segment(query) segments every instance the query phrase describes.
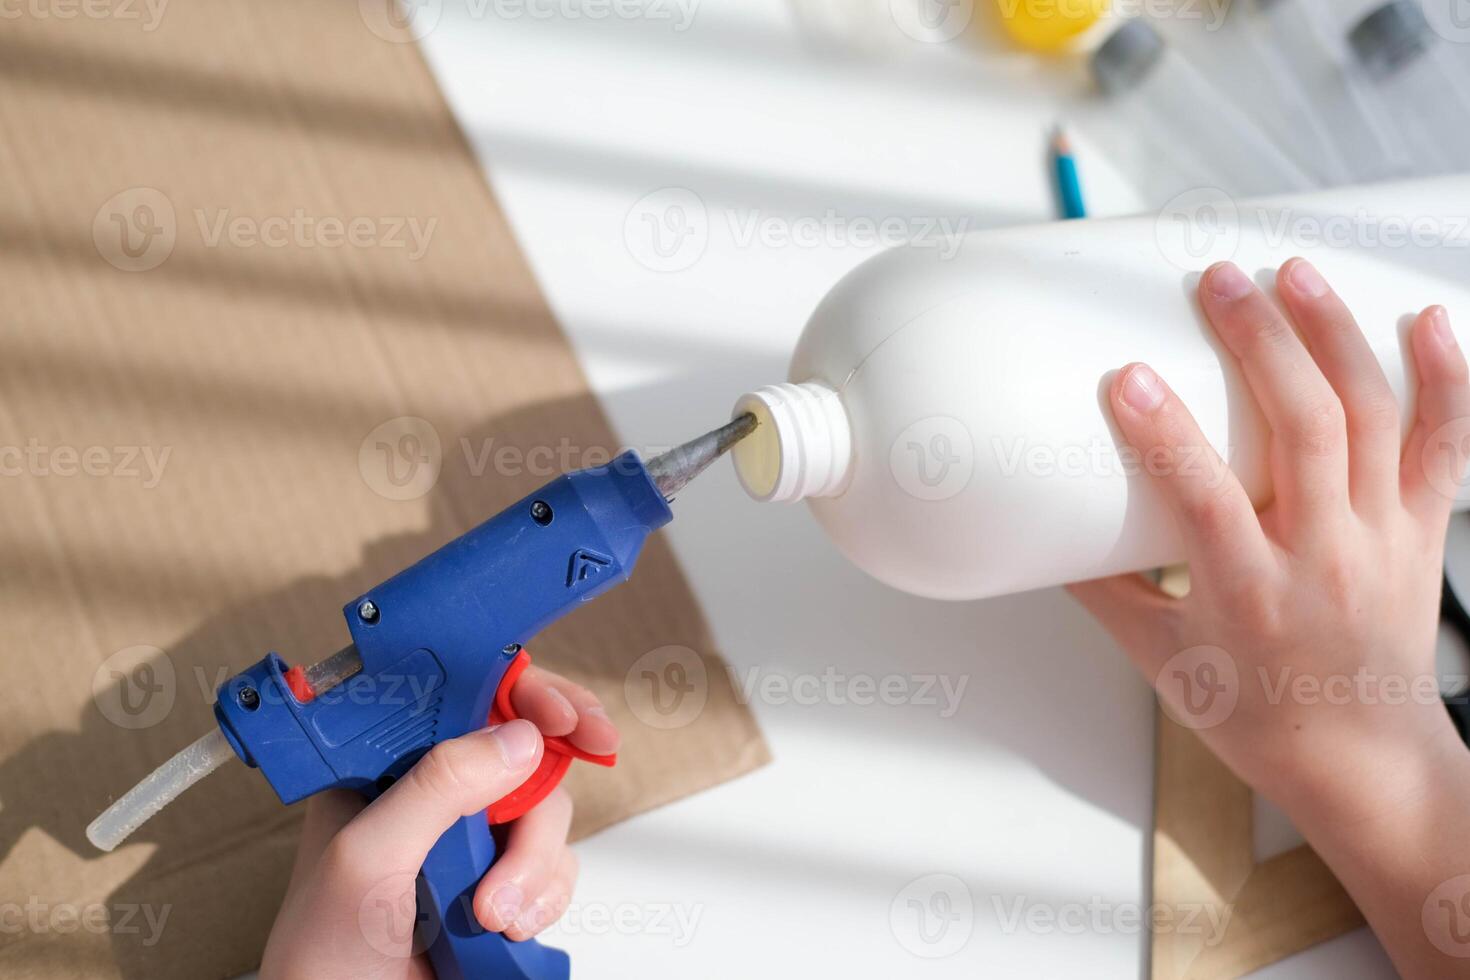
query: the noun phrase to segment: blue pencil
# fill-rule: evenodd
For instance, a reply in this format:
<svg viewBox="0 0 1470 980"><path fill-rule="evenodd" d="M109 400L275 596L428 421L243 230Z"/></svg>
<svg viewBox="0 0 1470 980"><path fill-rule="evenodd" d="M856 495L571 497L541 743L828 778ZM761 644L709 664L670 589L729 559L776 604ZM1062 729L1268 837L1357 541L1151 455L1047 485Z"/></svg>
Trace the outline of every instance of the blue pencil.
<svg viewBox="0 0 1470 980"><path fill-rule="evenodd" d="M1076 162L1069 139L1063 128L1059 125L1053 132L1052 149L1055 175L1057 183L1063 218L1067 220L1085 218L1087 213Z"/></svg>

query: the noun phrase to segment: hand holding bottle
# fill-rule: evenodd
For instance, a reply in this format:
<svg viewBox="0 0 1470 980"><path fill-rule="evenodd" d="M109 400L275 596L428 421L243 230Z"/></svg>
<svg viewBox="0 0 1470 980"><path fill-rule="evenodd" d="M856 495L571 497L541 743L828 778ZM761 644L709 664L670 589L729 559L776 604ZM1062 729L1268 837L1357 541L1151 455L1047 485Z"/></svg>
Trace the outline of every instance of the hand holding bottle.
<svg viewBox="0 0 1470 980"><path fill-rule="evenodd" d="M1282 806L1347 887L1405 976L1446 976L1470 963L1445 954L1452 937L1437 937L1420 915L1437 888L1470 871L1470 846L1461 828L1470 806L1470 759L1437 695L1434 656L1445 533L1456 486L1466 467L1470 412L1470 374L1443 307L1426 308L1414 323L1409 341L1420 384L1407 443L1401 443L1400 411L1384 373L1349 310L1310 264L1294 258L1278 274L1282 311L1236 265L1219 263L1202 278L1199 298L1219 338L1237 360L1270 429L1269 465L1274 497L1258 514L1238 480L1215 454L1184 404L1149 366L1132 363L1113 378L1107 398L1123 437L1142 457L1160 460L1207 457L1214 466L1147 467L1185 541L1192 585L1187 597L1171 598L1140 575L1126 575L1071 587L1155 685L1172 716L1192 727L1243 780Z"/></svg>

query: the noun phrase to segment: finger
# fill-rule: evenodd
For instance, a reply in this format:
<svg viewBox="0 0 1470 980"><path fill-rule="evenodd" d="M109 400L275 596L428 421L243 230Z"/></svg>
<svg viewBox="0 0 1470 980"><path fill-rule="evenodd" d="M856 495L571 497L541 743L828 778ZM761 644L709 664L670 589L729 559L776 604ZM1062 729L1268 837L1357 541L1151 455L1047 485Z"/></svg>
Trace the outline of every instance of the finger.
<svg viewBox="0 0 1470 980"><path fill-rule="evenodd" d="M1177 601L1166 595L1142 575L1127 574L1068 585L1067 590L1101 624L1141 670L1150 676L1157 672L1152 651L1164 649L1163 639L1168 635L1168 618L1176 609Z"/></svg>
<svg viewBox="0 0 1470 980"><path fill-rule="evenodd" d="M437 839L460 818L480 812L525 782L540 760L543 748L540 734L529 721L519 720L438 743L415 765L339 833L331 846L341 848L350 863L360 863L378 875L417 871Z"/></svg>
<svg viewBox="0 0 1470 980"><path fill-rule="evenodd" d="M1470 456L1470 369L1453 333L1447 312L1437 305L1422 312L1412 327L1410 345L1413 351L1419 380L1415 422L1406 444L1400 469L1400 485L1405 506L1431 520L1445 520L1464 481L1467 461Z"/></svg>
<svg viewBox="0 0 1470 980"><path fill-rule="evenodd" d="M1351 312L1316 269L1304 259L1293 258L1278 273L1278 289L1305 340L1312 357L1341 402L1346 420L1350 500L1362 511L1382 513L1398 501L1398 463L1401 451L1398 403L1378 361Z"/></svg>
<svg viewBox="0 0 1470 980"><path fill-rule="evenodd" d="M512 703L520 714L536 723L545 735L569 735L569 740L577 747L592 754L603 755L616 752L620 742L620 733L607 714L600 700L588 689L555 673L532 666L527 668L511 693Z"/></svg>
<svg viewBox="0 0 1470 980"><path fill-rule="evenodd" d="M1173 513L1189 561L1205 585L1210 580L1255 575L1270 561L1271 551L1250 500L1235 475L1213 449L1182 402L1148 365L1133 364L1120 371L1111 384L1110 399L1114 416L1125 439L1138 454L1142 467Z"/></svg>
<svg viewBox="0 0 1470 980"><path fill-rule="evenodd" d="M1343 406L1282 312L1233 263L1214 265L1202 278L1200 289L1201 302L1218 335L1240 362L1246 379L1271 428L1271 469L1277 504L1289 527L1324 527L1347 504L1347 441Z"/></svg>
<svg viewBox="0 0 1470 980"><path fill-rule="evenodd" d="M367 802L360 794L347 790L330 790L314 795L308 799L293 870L293 878L312 873L330 841L354 818L365 808Z"/></svg>
<svg viewBox="0 0 1470 980"><path fill-rule="evenodd" d="M521 674L511 692L511 702L520 716L532 722L546 736L564 736L570 734L578 725L578 712L571 702L552 682L555 675L531 665Z"/></svg>
<svg viewBox="0 0 1470 980"><path fill-rule="evenodd" d="M568 847L563 846L559 862L550 880L540 896L535 900L517 923L507 930L507 937L517 941L532 938L559 919L564 913L570 902L578 872L579 862L574 852Z"/></svg>
<svg viewBox="0 0 1470 980"><path fill-rule="evenodd" d="M473 905L477 919L488 931L505 931L521 919L534 899L543 892L554 874L560 854L565 848L573 810L571 798L564 789L558 788L539 804L510 825L504 851L482 879L476 889Z"/></svg>

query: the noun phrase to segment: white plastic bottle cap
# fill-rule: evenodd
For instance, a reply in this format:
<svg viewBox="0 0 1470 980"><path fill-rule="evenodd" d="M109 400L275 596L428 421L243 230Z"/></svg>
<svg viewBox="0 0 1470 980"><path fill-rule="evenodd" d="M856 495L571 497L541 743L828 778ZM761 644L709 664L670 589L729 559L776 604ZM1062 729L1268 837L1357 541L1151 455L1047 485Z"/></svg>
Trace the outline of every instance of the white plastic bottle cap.
<svg viewBox="0 0 1470 980"><path fill-rule="evenodd" d="M788 502L815 496L835 496L845 488L850 472L852 441L847 414L836 391L822 382L770 385L740 397L731 417L748 412L756 415L757 429L733 448L732 457L740 483L753 498L763 502Z"/></svg>

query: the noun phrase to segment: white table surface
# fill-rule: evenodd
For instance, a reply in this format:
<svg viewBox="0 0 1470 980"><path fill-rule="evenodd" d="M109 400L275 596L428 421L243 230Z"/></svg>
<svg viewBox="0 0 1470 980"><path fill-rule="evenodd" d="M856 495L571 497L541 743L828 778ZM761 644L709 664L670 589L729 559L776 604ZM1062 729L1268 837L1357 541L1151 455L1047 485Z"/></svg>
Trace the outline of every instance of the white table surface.
<svg viewBox="0 0 1470 980"><path fill-rule="evenodd" d="M545 938L571 951L581 977L1130 977L1146 975L1147 938L1128 921L1148 900L1152 733L1150 692L1103 633L1059 590L970 604L940 604L894 593L844 563L802 507L760 506L746 499L725 466L680 497L671 539L737 677L902 677L915 691L929 674L967 685L951 718L936 704L791 703L757 696L752 703L776 761L752 775L616 826L578 845L583 871L572 913ZM535 272L619 433L631 446L670 444L723 420L738 393L783 379L790 350L813 306L838 277L876 250L853 219L900 219L915 235L940 218L977 228L1054 219L1044 134L1058 116L1087 113L1081 73L1005 51L983 27L951 43L917 43L895 29L886 1L698 0L685 30L675 2L642 4L647 16L598 18L555 0L512 5L447 0L422 43ZM1261 977L1392 977L1385 954L1363 930L1277 964ZM1083 144L1085 183L1095 213L1121 213L1153 206ZM645 216L660 217L680 203L689 234L666 260L652 253ZM946 931L920 935L909 899L931 900L937 884L958 899ZM1017 928L1011 916L1039 906L1067 924Z"/></svg>

